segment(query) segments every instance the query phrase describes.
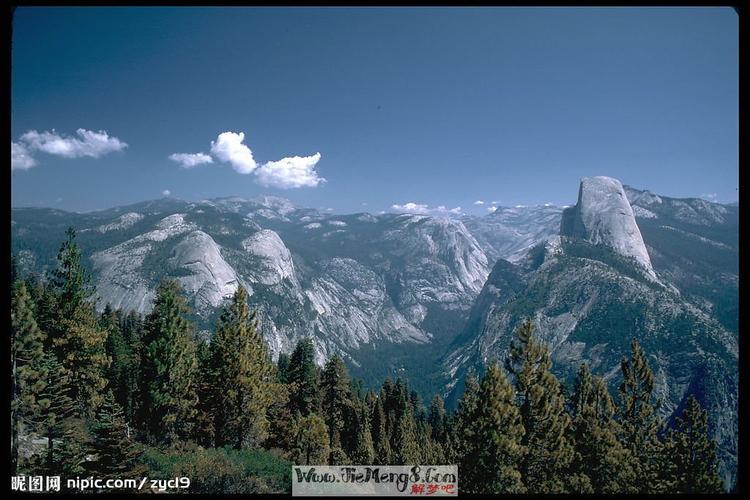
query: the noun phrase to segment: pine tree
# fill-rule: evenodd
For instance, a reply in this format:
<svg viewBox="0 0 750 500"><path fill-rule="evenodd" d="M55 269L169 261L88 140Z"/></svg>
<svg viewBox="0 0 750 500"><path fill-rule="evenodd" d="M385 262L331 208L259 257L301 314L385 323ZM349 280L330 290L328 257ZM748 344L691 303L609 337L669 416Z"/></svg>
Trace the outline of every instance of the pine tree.
<svg viewBox="0 0 750 500"><path fill-rule="evenodd" d="M524 483L530 493L563 493L570 490L579 479L571 477L569 469L574 455L573 446L567 438L570 419L565 410L565 402L559 382L551 372L551 360L548 348L534 336L532 322L526 321L516 331L516 336L510 347L508 362L509 371L515 376L515 385L525 433L522 440L526 453L520 467Z"/></svg>
<svg viewBox="0 0 750 500"><path fill-rule="evenodd" d="M146 471L145 466L139 463L139 459L142 453L142 447L135 442L130 427L125 420L122 409L115 401L111 393L106 396L98 411L97 417L92 426L92 452L94 456L93 460L87 464L87 470L98 477L104 479L142 476Z"/></svg>
<svg viewBox="0 0 750 500"><path fill-rule="evenodd" d="M196 415L197 395L196 379L198 367L195 343L191 334L191 326L185 317L188 311L178 283L173 280L163 280L157 289L153 310L147 318L144 335L144 347L142 355L143 418L146 430L151 441L172 445L181 439L187 439L191 436Z"/></svg>
<svg viewBox="0 0 750 500"><path fill-rule="evenodd" d="M266 412L272 401L271 386L275 375L273 363L268 352L268 346L258 330L255 314L250 312L247 302L247 293L243 287L239 286L233 297L232 301L224 310L220 318L218 328L211 344L213 364L217 378L215 386L218 391L217 405L215 411L218 416L215 429L218 447L229 444L237 449L257 446L265 439L268 427Z"/></svg>
<svg viewBox="0 0 750 500"><path fill-rule="evenodd" d="M360 465L368 465L373 463L375 457L375 453L368 415L368 407L364 402L357 399L353 404L348 407L349 415L348 421L352 423L352 430L353 440L349 441L343 443L347 452L350 457L353 464Z"/></svg>
<svg viewBox="0 0 750 500"><path fill-rule="evenodd" d="M11 418L11 473L15 474L18 463L18 440L22 425L25 420L31 418L40 411L39 396L45 385L45 374L41 364L44 353L43 349L45 337L42 331L38 327L33 314L33 305L24 282L18 281L13 284L11 299L11 371L12 375Z"/></svg>
<svg viewBox="0 0 750 500"><path fill-rule="evenodd" d="M448 433L448 438L446 456L450 463L459 463L470 451L474 430L472 426L473 419L479 404L479 384L476 378L474 371L470 370L467 375L464 382L464 392L461 398L458 402L457 408L452 420L452 424Z"/></svg>
<svg viewBox="0 0 750 500"><path fill-rule="evenodd" d="M137 361L132 345L126 339L121 326L123 319L119 310L115 311L107 304L100 318L100 327L107 331L107 339L105 344L107 356L112 360L108 372L109 386L117 403L123 408L124 415L133 417L133 397L132 393L138 368Z"/></svg>
<svg viewBox="0 0 750 500"><path fill-rule="evenodd" d="M682 414L675 419L675 427L668 432L664 450L664 456L669 465L668 472L669 483L668 488L669 493L720 493L724 492L722 482L717 472L715 444L708 434L707 413L693 395L689 395Z"/></svg>
<svg viewBox="0 0 750 500"><path fill-rule="evenodd" d="M278 381L285 384L289 383L288 376L290 361L290 356L285 353L279 353L277 364L277 377Z"/></svg>
<svg viewBox="0 0 750 500"><path fill-rule="evenodd" d="M69 373L78 416L82 418L94 417L95 411L102 399L101 395L107 383L106 374L110 361L106 353L105 347L107 332L99 327L93 305L89 301L93 291L89 281L89 276L82 263L81 253L75 240L76 234L72 227L67 230L67 239L61 246L57 257L58 263L57 269L53 272L52 289L56 296L56 309L53 323L49 325L51 331L45 333L51 336L58 358Z"/></svg>
<svg viewBox="0 0 750 500"><path fill-rule="evenodd" d="M329 431L329 446L333 449L341 446L341 438L340 433L344 429L346 413L351 405L351 393L349 385L349 378L347 369L340 357L335 355L327 361L322 373L320 385L322 414Z"/></svg>
<svg viewBox="0 0 750 500"><path fill-rule="evenodd" d="M200 445L207 448L216 446L215 419L215 410L219 405L221 387L216 387L216 379L210 345L205 339L198 344L196 354L198 362L198 369L196 379L196 390L198 401L196 408L196 415L194 429L195 440Z"/></svg>
<svg viewBox="0 0 750 500"><path fill-rule="evenodd" d="M619 387L620 399L618 410L618 418L620 425L620 441L630 453L632 469L636 483L627 487L635 489L642 493L659 493L662 486L658 480L659 459L661 444L658 438L661 423L656 412L658 402L654 402L654 377L647 360L646 354L634 338L631 343L631 359L622 359L621 366L623 379Z"/></svg>
<svg viewBox="0 0 750 500"><path fill-rule="evenodd" d="M54 353L47 351L41 356L40 371L45 378L37 396L37 403L40 409L29 416L31 427L43 437L47 439L47 449L37 470L41 472L46 472L52 475L59 475L64 461L62 455L64 441L71 438L71 433L67 432L71 427L70 422L75 419L76 407L72 397L73 391L69 373L57 359ZM78 458L73 463L80 463L82 459Z"/></svg>
<svg viewBox="0 0 750 500"><path fill-rule="evenodd" d="M399 379L396 384L396 393L397 397L395 413L395 420L391 443L392 457L395 463L400 465L417 464L421 462L421 444L418 440L417 427L414 416L414 408L408 396L409 393L406 384Z"/></svg>
<svg viewBox="0 0 750 500"><path fill-rule="evenodd" d="M293 442L293 448L290 457L296 464L301 464L308 465L325 463L329 457L330 451L328 444L328 430L323 419L315 413L304 416L298 413L293 420L292 430Z"/></svg>
<svg viewBox="0 0 750 500"><path fill-rule="evenodd" d="M311 339L307 338L299 341L291 356L287 376L290 386L290 410L293 414L298 411L304 416L319 410L318 375L314 359L314 347Z"/></svg>
<svg viewBox="0 0 750 500"><path fill-rule="evenodd" d="M462 480L462 489L469 493L521 493L525 491L519 466L524 456L524 448L521 443L524 435L524 431L521 414L514 404L514 391L498 364L493 362L488 367L476 394L478 405L468 399L462 410L472 412L463 416L466 420L464 429L469 430L464 437L465 447L459 464ZM467 386L468 398L474 397L471 381Z"/></svg>
<svg viewBox="0 0 750 500"><path fill-rule="evenodd" d="M578 372L571 400L572 426L570 431L576 454L572 466L573 473L586 480L588 488L582 485L583 492L591 492L599 494L630 493L635 492L628 489L634 482L629 451L623 447L617 439L619 428L614 418L615 406L603 379L592 375L587 365L583 363Z"/></svg>
<svg viewBox="0 0 750 500"><path fill-rule="evenodd" d="M447 431L447 420L443 398L439 395L435 395L432 400L429 413L428 422L431 428L431 438L438 443L445 443Z"/></svg>
<svg viewBox="0 0 750 500"><path fill-rule="evenodd" d="M371 432L374 449L374 464L386 465L391 464L391 453L390 442L386 427L386 416L384 410L382 397L375 397L370 410L371 416Z"/></svg>

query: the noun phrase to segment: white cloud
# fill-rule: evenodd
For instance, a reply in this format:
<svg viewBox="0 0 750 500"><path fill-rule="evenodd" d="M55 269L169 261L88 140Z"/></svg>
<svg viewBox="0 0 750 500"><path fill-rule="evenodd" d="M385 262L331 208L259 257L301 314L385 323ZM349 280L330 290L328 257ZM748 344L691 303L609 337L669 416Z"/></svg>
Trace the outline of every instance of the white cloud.
<svg viewBox="0 0 750 500"><path fill-rule="evenodd" d="M717 200L717 193L704 193L706 194L701 194L700 197L709 201L716 202Z"/></svg>
<svg viewBox="0 0 750 500"><path fill-rule="evenodd" d="M171 191L167 189L166 189L162 191L162 195L166 197L169 197L171 195Z"/></svg>
<svg viewBox="0 0 750 500"><path fill-rule="evenodd" d="M23 144L15 142L11 142L11 170L26 170L36 165L36 162L28 150Z"/></svg>
<svg viewBox="0 0 750 500"><path fill-rule="evenodd" d="M223 132L218 136L216 141L211 141L211 152L218 160L229 163L238 173L245 174L251 173L256 169L257 165L253 157L252 152L248 146L243 143L245 136L243 132L238 133L230 132Z"/></svg>
<svg viewBox="0 0 750 500"><path fill-rule="evenodd" d="M412 202L409 202L404 204L393 204L390 209L403 213L426 214L434 213L443 214L459 214L463 212L461 206L450 209L442 205L432 208L425 204L420 204Z"/></svg>
<svg viewBox="0 0 750 500"><path fill-rule="evenodd" d="M474 202L474 205L484 205L485 202L482 200L478 200Z"/></svg>
<svg viewBox="0 0 750 500"><path fill-rule="evenodd" d="M492 205L494 206L491 206L487 207L487 209L490 213L494 213L498 208L499 207Z"/></svg>
<svg viewBox="0 0 750 500"><path fill-rule="evenodd" d="M401 211L409 213L428 213L429 209L427 205L414 203L415 202L409 202L402 205L394 204L390 207L394 210Z"/></svg>
<svg viewBox="0 0 750 500"><path fill-rule="evenodd" d="M270 161L262 165L256 172L259 184L269 187L275 187L283 189L306 187L315 187L326 180L319 176L315 168L321 157L320 153L315 153L313 156L301 157L297 156L284 158L277 161Z"/></svg>
<svg viewBox="0 0 750 500"><path fill-rule="evenodd" d="M202 164L213 163L213 159L210 155L200 152L198 153L176 153L169 155L169 159L178 163L184 168L191 168Z"/></svg>
<svg viewBox="0 0 750 500"><path fill-rule="evenodd" d="M76 131L77 137L59 135L55 130L40 132L31 129L20 137L30 151L40 151L49 154L69 158L88 157L97 158L112 152L120 151L127 147L126 143L115 137L110 137L106 131L91 131L80 128Z"/></svg>

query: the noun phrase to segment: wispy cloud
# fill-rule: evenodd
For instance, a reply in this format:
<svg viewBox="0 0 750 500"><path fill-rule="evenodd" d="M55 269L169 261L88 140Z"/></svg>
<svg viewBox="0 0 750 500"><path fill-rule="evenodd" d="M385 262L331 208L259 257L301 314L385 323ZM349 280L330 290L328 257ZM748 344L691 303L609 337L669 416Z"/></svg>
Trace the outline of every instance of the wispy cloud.
<svg viewBox="0 0 750 500"><path fill-rule="evenodd" d="M718 198L717 193L705 193L700 195L700 197L704 199L712 202L716 202Z"/></svg>
<svg viewBox="0 0 750 500"><path fill-rule="evenodd" d="M412 202L408 202L403 204L393 204L391 207L392 210L402 213L425 214L461 214L462 210L460 206L450 209L442 205L435 207L429 207L429 205Z"/></svg>
<svg viewBox="0 0 750 500"><path fill-rule="evenodd" d="M11 170L26 170L36 165L36 162L25 145L13 141L11 144Z"/></svg>
<svg viewBox="0 0 750 500"><path fill-rule="evenodd" d="M321 157L320 153L315 153L313 156L301 157L297 156L284 158L277 161L270 161L262 165L256 173L258 179L258 183L262 185L284 189L306 187L315 187L326 180L319 176L315 168Z"/></svg>
<svg viewBox="0 0 750 500"><path fill-rule="evenodd" d="M178 163L184 168L191 168L203 164L213 163L213 159L210 155L200 152L198 153L176 153L169 155L169 159Z"/></svg>
<svg viewBox="0 0 750 500"><path fill-rule="evenodd" d="M20 137L19 142L11 142L11 149L12 155L10 167L14 170L26 170L36 165L37 161L33 156L36 151L65 158L74 158L85 157L98 158L107 154L125 149L129 145L116 137L111 136L105 131L101 130L97 132L79 128L76 132L76 136L68 136L57 133L55 130L39 132L35 130L29 130Z"/></svg>
<svg viewBox="0 0 750 500"><path fill-rule="evenodd" d="M31 130L22 135L20 139L26 144L29 150L42 152L53 155L69 158L88 157L97 158L107 154L125 149L128 144L115 137L110 137L106 131L92 131L79 128L76 132L77 137L58 134L55 130L40 132Z"/></svg>
<svg viewBox="0 0 750 500"><path fill-rule="evenodd" d="M486 203L482 200L477 200L472 204L477 205L483 205Z"/></svg>
<svg viewBox="0 0 750 500"><path fill-rule="evenodd" d="M169 197L171 195L171 191L167 189L166 189L162 191L162 195L166 197Z"/></svg>
<svg viewBox="0 0 750 500"><path fill-rule="evenodd" d="M252 173L257 167L253 154L249 147L243 143L245 138L244 132L237 133L231 132L223 132L217 137L216 141L211 141L211 152L218 160L229 163L238 173L245 174Z"/></svg>

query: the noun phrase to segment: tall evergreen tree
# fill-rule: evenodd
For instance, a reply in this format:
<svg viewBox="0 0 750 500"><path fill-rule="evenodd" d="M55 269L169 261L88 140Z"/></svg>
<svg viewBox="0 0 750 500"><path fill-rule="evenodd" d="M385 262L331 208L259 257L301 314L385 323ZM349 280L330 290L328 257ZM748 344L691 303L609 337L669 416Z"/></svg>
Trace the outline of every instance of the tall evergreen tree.
<svg viewBox="0 0 750 500"><path fill-rule="evenodd" d="M31 418L40 411L38 398L45 385L45 374L42 367L43 349L45 337L42 331L38 327L33 314L33 305L24 282L19 280L13 284L11 296L11 392L11 473L15 474L18 462L18 444L19 434L24 420Z"/></svg>
<svg viewBox="0 0 750 500"><path fill-rule="evenodd" d="M231 302L224 310L220 318L218 328L211 344L213 364L217 378L215 387L218 392L216 430L217 443L220 447L228 443L237 449L256 446L265 439L268 428L266 414L272 400L271 387L275 373L266 342L258 330L255 314L250 312L247 302L247 293L243 287L239 285Z"/></svg>
<svg viewBox="0 0 750 500"><path fill-rule="evenodd" d="M37 325L33 312L33 304L23 281L18 280L13 285L11 292L11 401L11 469L14 474L18 463L18 438L25 420L32 418L40 411L38 397L45 384L45 374L41 365L44 354L44 334Z"/></svg>
<svg viewBox="0 0 750 500"><path fill-rule="evenodd" d="M368 408L365 402L356 397L347 407L345 413L345 417L348 425L346 426L348 432L344 433L342 445L345 451L350 458L353 464L360 465L368 465L373 463L375 453L368 415Z"/></svg>
<svg viewBox="0 0 750 500"><path fill-rule="evenodd" d="M589 488L583 488L597 494L634 493L631 487L635 480L632 469L629 451L623 447L617 438L619 427L614 418L615 406L603 379L592 375L587 364L583 363L578 371L571 400L572 425L571 434L576 454L573 464L573 472L582 478L586 478Z"/></svg>
<svg viewBox="0 0 750 500"><path fill-rule="evenodd" d="M39 472L46 472L52 475L59 475L66 457L64 452L66 448L65 441L75 437L71 431L74 427L71 423L75 420L76 408L73 398L73 389L70 379L70 374L57 359L53 352L48 351L43 354L40 365L40 370L44 377L44 382L37 396L38 410L29 417L32 428L47 440L46 445L46 451L38 468ZM81 463L81 456L74 459L73 464ZM69 451L74 446L67 446Z"/></svg>
<svg viewBox="0 0 750 500"><path fill-rule="evenodd" d="M192 336L191 326L186 317L188 310L179 285L175 280L163 280L158 287L153 309L146 321L142 362L143 412L144 426L152 442L171 444L191 436L197 411L197 388L196 379L198 367L195 342Z"/></svg>
<svg viewBox="0 0 750 500"><path fill-rule="evenodd" d="M431 428L431 435L432 439L439 443L445 443L447 431L447 418L443 398L439 395L435 395L431 402L428 420L428 422Z"/></svg>
<svg viewBox="0 0 750 500"><path fill-rule="evenodd" d="M520 468L524 483L530 493L563 493L571 490L577 479L572 477L569 470L574 454L572 444L568 438L568 430L570 419L565 409L565 402L559 382L551 372L551 360L548 348L533 335L533 324L527 320L516 331L515 337L510 347L508 362L509 371L515 376L515 385L525 432L521 444L527 449Z"/></svg>
<svg viewBox="0 0 750 500"><path fill-rule="evenodd" d="M322 414L328 428L329 436L329 446L333 449L341 446L341 438L340 434L345 425L345 416L352 406L348 372L340 357L334 355L327 362L323 370L320 385Z"/></svg>
<svg viewBox="0 0 750 500"><path fill-rule="evenodd" d="M715 444L708 434L708 426L707 413L694 396L690 394L682 413L675 420L675 427L668 432L663 452L668 465L666 478L668 478L667 491L674 493L723 493L723 484L717 472Z"/></svg>
<svg viewBox="0 0 750 500"><path fill-rule="evenodd" d="M314 413L304 416L298 413L293 420L292 432L293 440L293 448L290 457L296 464L303 464L307 465L324 463L328 459L330 450L328 444L328 431L324 421L321 417Z"/></svg>
<svg viewBox="0 0 750 500"><path fill-rule="evenodd" d="M622 359L621 366L623 379L619 387L620 400L617 413L620 426L620 441L630 453L633 472L636 483L630 486L643 493L659 493L663 488L658 480L659 458L661 451L661 444L658 438L661 422L657 414L658 403L654 397L654 377L645 353L637 341L633 339L631 343L631 359Z"/></svg>
<svg viewBox="0 0 750 500"><path fill-rule="evenodd" d="M458 402L457 408L452 419L452 425L448 433L448 441L446 452L447 458L450 463L457 463L470 453L473 439L474 431L472 424L479 402L479 384L473 370L470 370L465 378L464 387L464 392L461 398Z"/></svg>
<svg viewBox="0 0 750 500"><path fill-rule="evenodd" d="M313 412L317 412L319 408L318 375L314 359L314 347L311 339L307 338L299 341L291 356L288 371L288 380L290 384L290 410L294 413L298 411L304 416L308 415Z"/></svg>
<svg viewBox="0 0 750 500"><path fill-rule="evenodd" d="M386 415L384 410L382 397L375 397L370 409L371 417L371 432L374 449L374 464L386 465L391 464L391 453L390 442L386 427Z"/></svg>
<svg viewBox="0 0 750 500"><path fill-rule="evenodd" d="M414 408L409 398L409 393L406 385L403 381L399 380L396 385L397 391L397 405L395 411L395 420L391 443L392 457L396 464L407 465L421 462L421 448L418 440L417 427L414 415Z"/></svg>
<svg viewBox="0 0 750 500"><path fill-rule="evenodd" d="M210 346L206 339L197 344L197 353L198 367L196 379L196 387L197 399L195 424L193 430L196 441L199 445L206 447L214 447L216 443L215 422L215 410L219 405L222 387L216 387L216 378Z"/></svg>
<svg viewBox="0 0 750 500"><path fill-rule="evenodd" d="M278 381L285 384L289 383L288 376L290 361L290 356L285 353L279 353L277 364L277 375Z"/></svg>
<svg viewBox="0 0 750 500"><path fill-rule="evenodd" d="M52 284L56 297L55 322L50 326L52 331L47 333L51 338L59 359L65 369L69 372L78 416L82 418L93 418L107 383L106 371L110 363L105 347L107 331L99 327L94 307L89 301L93 290L89 281L89 276L83 265L81 253L77 245L75 231L72 227L67 230L67 239L61 246L57 256L58 264L53 274Z"/></svg>
<svg viewBox="0 0 750 500"><path fill-rule="evenodd" d="M476 395L479 404L464 405L464 409L473 408L467 419L466 425L469 430L464 438L465 446L459 465L462 479L462 489L469 493L525 493L519 466L524 455L524 449L521 443L524 433L521 414L514 404L514 391L498 364L493 362L488 367ZM474 397L470 391L469 398ZM470 385L467 390L473 391Z"/></svg>
<svg viewBox="0 0 750 500"><path fill-rule="evenodd" d="M87 471L103 479L130 477L143 475L146 470L144 465L138 462L142 452L142 447L136 443L130 427L125 420L122 409L115 401L111 393L106 396L98 411L97 417L92 426L92 448L93 460L87 464Z"/></svg>

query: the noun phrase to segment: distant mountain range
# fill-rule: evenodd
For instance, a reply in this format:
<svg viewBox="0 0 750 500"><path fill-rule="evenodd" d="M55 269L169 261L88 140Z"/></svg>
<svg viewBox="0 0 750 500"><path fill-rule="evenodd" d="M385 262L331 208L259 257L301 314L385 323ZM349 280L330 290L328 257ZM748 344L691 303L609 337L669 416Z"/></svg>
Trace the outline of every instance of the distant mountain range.
<svg viewBox="0 0 750 500"><path fill-rule="evenodd" d="M12 209L12 248L22 270L40 272L52 267L66 228L74 225L95 284L99 308L110 305L148 313L158 280L169 275L181 281L203 334L210 335L219 309L240 283L247 288L273 354L290 351L301 337L313 337L318 363L338 352L349 364L354 375L374 385L387 376L405 376L424 396L441 390L453 401L469 368L481 369L488 360L504 354L514 329L524 317L532 317L542 338L552 347L556 373L566 382L583 360L615 386L631 337L637 337L650 355L666 417L679 408L688 392L695 393L710 410L712 431L719 441L725 480L734 477L737 441L738 243L738 207L694 199L675 199L628 187L609 177L583 178L575 206L500 207L491 215L441 217L406 214L368 214L333 215L295 206L283 198L226 198L189 202L168 198L82 214L42 208Z"/></svg>

